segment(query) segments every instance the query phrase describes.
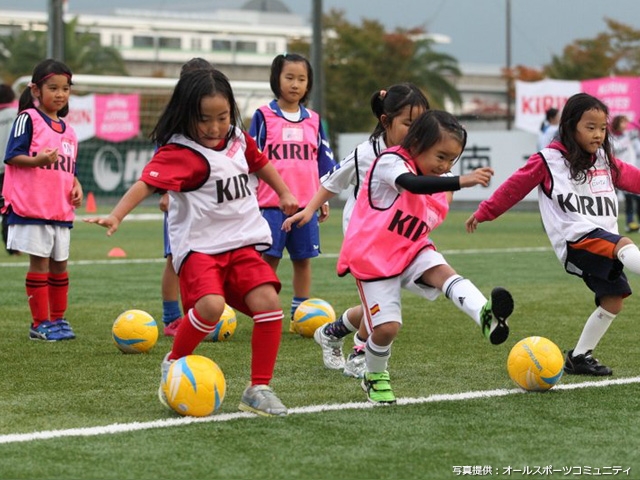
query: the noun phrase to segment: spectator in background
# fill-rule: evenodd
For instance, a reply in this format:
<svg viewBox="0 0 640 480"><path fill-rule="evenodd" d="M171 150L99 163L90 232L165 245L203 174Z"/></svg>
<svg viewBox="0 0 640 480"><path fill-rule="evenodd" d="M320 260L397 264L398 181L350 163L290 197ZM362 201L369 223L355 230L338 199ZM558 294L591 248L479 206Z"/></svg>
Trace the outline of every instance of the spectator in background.
<svg viewBox="0 0 640 480"><path fill-rule="evenodd" d="M557 133L560 119L560 113L558 109L554 108L548 108L545 113L545 119L541 125L537 143L537 147L538 151L546 147L553 139Z"/></svg>
<svg viewBox="0 0 640 480"><path fill-rule="evenodd" d="M612 143L613 152L614 156L627 163L637 166L636 160L637 154L632 137L628 129L629 121L628 117L622 115L614 116L611 125L611 132L610 136ZM625 203L625 209L626 219L625 228L626 232L637 232L640 228L640 223L635 220L635 216L640 222L640 196L623 191Z"/></svg>
<svg viewBox="0 0 640 480"><path fill-rule="evenodd" d="M0 84L0 149L2 153L2 159L4 159L6 148L13 123L17 115L17 107L14 103L15 99L15 93L9 85L5 84ZM6 215L2 215L2 239L6 247L8 230L7 219ZM0 191L1 193L4 180L5 164L3 160L0 164ZM12 255L19 255L18 251L7 249L7 252ZM4 199L0 193L0 210L4 204Z"/></svg>

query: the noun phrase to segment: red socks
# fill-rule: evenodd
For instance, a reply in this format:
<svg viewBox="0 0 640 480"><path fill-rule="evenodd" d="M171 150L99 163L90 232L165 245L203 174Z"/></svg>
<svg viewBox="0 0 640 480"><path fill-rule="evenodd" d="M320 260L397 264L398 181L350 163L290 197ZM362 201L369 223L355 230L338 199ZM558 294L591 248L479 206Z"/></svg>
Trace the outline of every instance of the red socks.
<svg viewBox="0 0 640 480"><path fill-rule="evenodd" d="M38 273L28 272L26 276L26 292L34 326L36 328L44 321L49 320L49 301L48 278L48 273Z"/></svg>

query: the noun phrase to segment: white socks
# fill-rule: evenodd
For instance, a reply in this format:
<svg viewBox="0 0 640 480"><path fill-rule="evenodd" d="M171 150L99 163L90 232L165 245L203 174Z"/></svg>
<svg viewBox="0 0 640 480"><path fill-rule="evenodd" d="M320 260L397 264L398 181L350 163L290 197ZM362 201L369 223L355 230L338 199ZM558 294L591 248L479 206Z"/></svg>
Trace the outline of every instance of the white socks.
<svg viewBox="0 0 640 480"><path fill-rule="evenodd" d="M590 350L594 350L597 345L606 332L616 316L598 306L588 319L584 327L577 344L573 352L573 356L584 354Z"/></svg>
<svg viewBox="0 0 640 480"><path fill-rule="evenodd" d="M487 299L470 280L466 279L459 275L453 275L443 283L442 290L446 297L450 299L457 307L473 319L479 326L481 325L480 314L482 307L487 303Z"/></svg>
<svg viewBox="0 0 640 480"><path fill-rule="evenodd" d="M370 336L365 345L365 352L366 368L368 372L373 372L377 373L386 371L391 353L391 345L387 346L380 346L372 342L371 338Z"/></svg>
<svg viewBox="0 0 640 480"><path fill-rule="evenodd" d="M627 269L636 274L640 275L640 251L635 244L630 244L621 248L618 252L617 256L620 261Z"/></svg>

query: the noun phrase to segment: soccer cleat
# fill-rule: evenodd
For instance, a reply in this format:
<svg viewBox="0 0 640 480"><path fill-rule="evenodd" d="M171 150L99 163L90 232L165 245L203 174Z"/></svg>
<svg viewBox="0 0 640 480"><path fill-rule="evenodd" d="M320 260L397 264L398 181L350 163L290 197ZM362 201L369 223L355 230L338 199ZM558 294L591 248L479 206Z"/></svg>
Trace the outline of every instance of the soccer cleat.
<svg viewBox="0 0 640 480"><path fill-rule="evenodd" d="M368 401L375 404L387 405L388 404L396 404L396 398L391 388L390 381L390 377L388 371L376 373L365 372L361 385L364 391L367 393Z"/></svg>
<svg viewBox="0 0 640 480"><path fill-rule="evenodd" d="M68 340L77 338L73 330L68 322L65 318L60 318L51 323L55 325L60 327L60 331L64 338Z"/></svg>
<svg viewBox="0 0 640 480"><path fill-rule="evenodd" d="M172 364L175 360L169 360L168 358L171 352L168 352L163 359L161 365L161 379L160 386L158 390L158 397L160 402L166 407L171 408L168 403L167 398L164 392L163 388L163 384L164 384L170 368Z"/></svg>
<svg viewBox="0 0 640 480"><path fill-rule="evenodd" d="M52 323L48 320L42 322L36 327L32 324L30 328L29 335L30 339L52 342L60 341L70 339L62 331L60 325Z"/></svg>
<svg viewBox="0 0 640 480"><path fill-rule="evenodd" d="M357 378L363 378L366 367L365 354L364 345L354 347L352 353L348 355L343 371L343 375Z"/></svg>
<svg viewBox="0 0 640 480"><path fill-rule="evenodd" d="M564 372L568 374L579 375L606 376L612 375L612 369L600 363L592 354L592 350L589 350L584 354L573 356L573 350L570 350L567 354L564 366Z"/></svg>
<svg viewBox="0 0 640 480"><path fill-rule="evenodd" d="M331 335L327 335L324 330L327 325L323 325L315 330L314 335L314 341L322 347L323 362L326 368L334 370L343 370L345 366L345 362L342 350L344 339L339 339Z"/></svg>
<svg viewBox="0 0 640 480"><path fill-rule="evenodd" d="M497 345L502 343L508 338L509 330L507 319L512 313L514 308L514 303L511 295L505 288L497 287L491 291L491 298L482 308L480 315L482 330L483 335L490 340L492 344Z"/></svg>
<svg viewBox="0 0 640 480"><path fill-rule="evenodd" d="M175 336L181 322L182 318L183 317L178 317L178 318L174 320L168 324L164 325L163 331L165 336L171 337Z"/></svg>
<svg viewBox="0 0 640 480"><path fill-rule="evenodd" d="M286 416L288 412L286 408L268 385L254 385L246 388L242 396L239 406L239 410L254 413L263 416Z"/></svg>

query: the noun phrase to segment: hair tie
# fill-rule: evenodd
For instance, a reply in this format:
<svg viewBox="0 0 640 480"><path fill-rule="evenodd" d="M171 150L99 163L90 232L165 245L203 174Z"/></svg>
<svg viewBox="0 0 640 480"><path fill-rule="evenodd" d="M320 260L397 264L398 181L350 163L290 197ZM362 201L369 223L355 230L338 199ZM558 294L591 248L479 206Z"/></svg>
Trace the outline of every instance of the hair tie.
<svg viewBox="0 0 640 480"><path fill-rule="evenodd" d="M387 91L385 90L380 90L380 93L379 94L380 98L384 99L387 93Z"/></svg>
<svg viewBox="0 0 640 480"><path fill-rule="evenodd" d="M36 85L36 84L30 81L29 83L28 81L27 87L30 88Z"/></svg>

